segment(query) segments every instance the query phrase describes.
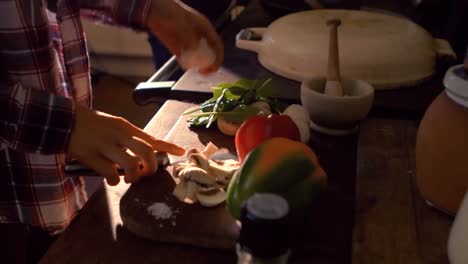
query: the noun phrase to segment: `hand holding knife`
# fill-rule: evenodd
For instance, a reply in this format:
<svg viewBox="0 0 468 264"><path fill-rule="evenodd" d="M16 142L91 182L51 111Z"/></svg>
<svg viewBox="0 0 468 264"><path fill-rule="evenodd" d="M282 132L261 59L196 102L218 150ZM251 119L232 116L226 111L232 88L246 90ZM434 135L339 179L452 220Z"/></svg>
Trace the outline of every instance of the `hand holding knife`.
<svg viewBox="0 0 468 264"><path fill-rule="evenodd" d="M74 161L67 163L64 168L64 173L65 171L66 175L71 177L78 176L96 176L100 177L100 175L92 169L83 165L76 160L75 159ZM164 167L168 166L170 163L169 158L167 153L163 152L156 152L155 154L157 159L158 165ZM118 171L119 175L125 175L125 170L119 167ZM142 169L142 165L140 165L140 169Z"/></svg>

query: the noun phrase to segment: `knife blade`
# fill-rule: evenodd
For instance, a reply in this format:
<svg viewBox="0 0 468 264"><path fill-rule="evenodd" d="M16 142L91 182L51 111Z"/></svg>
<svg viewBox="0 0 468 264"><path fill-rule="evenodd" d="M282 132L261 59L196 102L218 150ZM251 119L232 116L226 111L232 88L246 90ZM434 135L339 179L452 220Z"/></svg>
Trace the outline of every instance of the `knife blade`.
<svg viewBox="0 0 468 264"><path fill-rule="evenodd" d="M97 172L93 170L93 169L79 163L80 162L76 160L66 164L64 167L64 171L66 175L71 177L78 176L100 176ZM170 163L167 153L163 152L156 152L155 154L157 159L158 165L159 166L165 167L169 165ZM121 168L120 168L116 171L118 171L119 175L125 175L125 170ZM143 165L140 165L140 169L142 169Z"/></svg>

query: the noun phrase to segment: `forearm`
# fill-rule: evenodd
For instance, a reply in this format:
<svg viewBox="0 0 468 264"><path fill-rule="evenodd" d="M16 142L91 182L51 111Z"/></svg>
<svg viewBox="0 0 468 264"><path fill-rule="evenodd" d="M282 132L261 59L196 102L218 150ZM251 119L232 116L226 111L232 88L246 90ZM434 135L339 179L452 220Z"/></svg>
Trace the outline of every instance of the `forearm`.
<svg viewBox="0 0 468 264"><path fill-rule="evenodd" d="M47 154L56 153L62 153L66 151L73 126L75 109L74 102L70 99L44 91L24 87L19 83L9 86L0 83L0 142L13 149L28 152L38 152Z"/></svg>
<svg viewBox="0 0 468 264"><path fill-rule="evenodd" d="M135 29L147 29L148 22L147 22L152 3L152 0L77 0L80 8L90 10L99 13L96 17L103 16L107 18L105 21L110 21L119 25L131 27ZM68 8L66 5L62 4L59 8Z"/></svg>

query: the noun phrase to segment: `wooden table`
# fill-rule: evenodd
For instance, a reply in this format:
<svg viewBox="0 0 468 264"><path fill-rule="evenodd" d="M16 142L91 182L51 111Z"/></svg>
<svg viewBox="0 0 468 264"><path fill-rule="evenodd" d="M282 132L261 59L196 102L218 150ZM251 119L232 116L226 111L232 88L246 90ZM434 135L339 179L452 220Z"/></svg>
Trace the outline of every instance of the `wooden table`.
<svg viewBox="0 0 468 264"><path fill-rule="evenodd" d="M165 263L208 263L216 261L220 263L228 263L227 260L235 259L234 255L221 251L212 251L192 247L176 246L154 242L136 237L122 226L119 209L120 198L130 186L122 182L117 186L105 186L93 195L75 219L66 230L51 247L40 263ZM170 130L180 115L190 104L174 101L170 101L162 107L146 127L145 130L158 138L163 138Z"/></svg>
<svg viewBox="0 0 468 264"><path fill-rule="evenodd" d="M437 264L448 263L446 250L449 230L452 222L452 218L428 206L419 195L415 181L415 145L417 122L413 121L382 119L369 119L362 124L359 137L356 188L355 224L353 234L353 262L362 264L371 263L420 263Z"/></svg>
<svg viewBox="0 0 468 264"><path fill-rule="evenodd" d="M223 263L234 263L236 258L234 251L209 250L205 249L172 244L158 243L137 237L130 233L122 224L119 212L119 203L120 199L129 186L123 183L115 187L106 186L93 195L75 220L58 240L53 245L42 261L44 263L127 263L131 262L144 263L212 263L219 260ZM314 228L305 228L303 233L297 234L297 239L303 241L313 241L307 244L307 248L294 252L292 259L293 263L350 263L354 197L354 182L356 169L356 149L357 135L339 138L328 137L323 135L313 134L311 144L320 156L321 161L329 176L329 187L315 207L311 208L318 214L309 214L308 218L304 220ZM193 104L175 101L167 101L145 129L149 133L159 137L165 136L179 117L181 112ZM198 136L203 138L203 129ZM336 164L335 160L340 160L340 166Z"/></svg>
<svg viewBox="0 0 468 264"><path fill-rule="evenodd" d="M413 121L385 119L370 119L363 122L359 135L337 138L314 134L310 144L320 156L321 161L330 176L329 195L324 197L326 201L331 201L335 207L324 216L319 214L313 223L320 223L327 228L319 229L314 235L326 242L320 247L311 248L309 252L303 252L292 260L300 263L447 263L446 242L451 219L426 206L419 197L413 181L414 169L414 141L417 124ZM122 226L119 211L119 201L128 186L123 183L115 187L106 186L95 193L66 231L52 246L40 263L235 263L235 253L153 242L135 236ZM261 79L273 77L276 86L284 87L283 94L287 98L297 101L298 83L272 74L259 65L256 54L234 48L234 36L240 29L252 26L266 26L275 18L263 10L258 0L254 0L237 21L227 27L222 33L226 45L225 68L240 76ZM400 90L377 92L372 116L389 118L404 117L418 118L442 87L439 73L436 78L416 87ZM158 138L164 138L176 121L180 114L189 104L169 100L144 129ZM321 205L326 208L326 202Z"/></svg>
<svg viewBox="0 0 468 264"><path fill-rule="evenodd" d="M310 236L322 241L323 245L311 248L306 252L299 252L292 260L297 263L446 263L446 241L451 219L426 206L416 192L412 178L414 174L414 138L417 124L413 121L370 119L362 125L359 137L359 148L357 135L349 137L337 138L314 134L310 144L319 153L321 162L329 175L329 188L319 204L317 210L325 213L307 221L318 226ZM119 201L129 186L123 183L115 187L106 186L93 195L74 221L52 246L40 263L216 263L235 263L235 252L204 249L200 248L154 242L137 237L129 232L122 224L119 212ZM169 100L149 123L145 130L157 137L164 137L177 120L181 112L191 104ZM330 206L333 210L327 210L326 206Z"/></svg>

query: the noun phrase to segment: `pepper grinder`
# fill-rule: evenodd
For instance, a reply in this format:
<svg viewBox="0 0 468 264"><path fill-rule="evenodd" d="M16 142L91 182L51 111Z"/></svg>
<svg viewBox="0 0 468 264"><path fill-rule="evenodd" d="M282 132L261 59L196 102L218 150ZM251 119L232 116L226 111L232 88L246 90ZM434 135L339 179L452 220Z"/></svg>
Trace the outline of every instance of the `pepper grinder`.
<svg viewBox="0 0 468 264"><path fill-rule="evenodd" d="M282 197L278 195L270 193L257 193L250 197L243 205L241 211L241 230L236 248L238 259L237 264L286 264L289 256L289 238L288 226L289 206L287 201Z"/></svg>

